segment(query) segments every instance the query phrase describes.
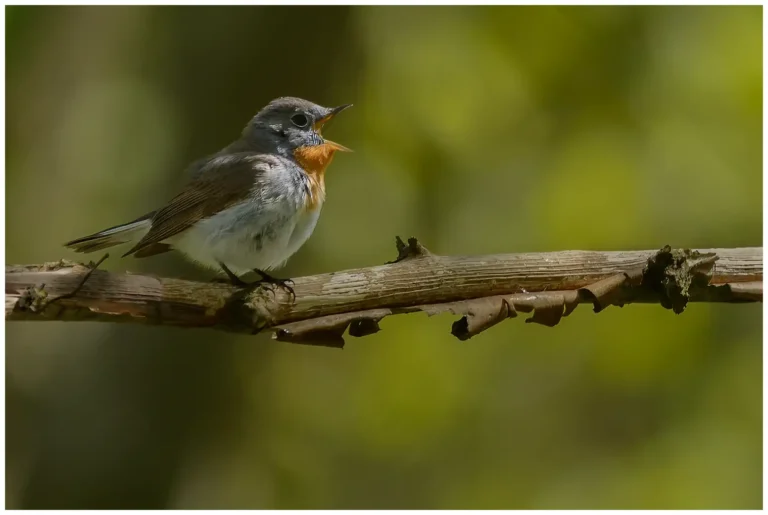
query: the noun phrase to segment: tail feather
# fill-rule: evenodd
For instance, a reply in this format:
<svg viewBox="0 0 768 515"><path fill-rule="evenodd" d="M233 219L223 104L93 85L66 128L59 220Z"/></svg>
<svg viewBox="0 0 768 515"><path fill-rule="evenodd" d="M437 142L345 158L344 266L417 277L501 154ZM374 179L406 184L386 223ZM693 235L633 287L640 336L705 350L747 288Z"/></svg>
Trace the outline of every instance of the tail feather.
<svg viewBox="0 0 768 515"><path fill-rule="evenodd" d="M149 230L154 212L145 215L131 222L111 227L90 235L67 242L64 246L80 253L89 253L139 239Z"/></svg>

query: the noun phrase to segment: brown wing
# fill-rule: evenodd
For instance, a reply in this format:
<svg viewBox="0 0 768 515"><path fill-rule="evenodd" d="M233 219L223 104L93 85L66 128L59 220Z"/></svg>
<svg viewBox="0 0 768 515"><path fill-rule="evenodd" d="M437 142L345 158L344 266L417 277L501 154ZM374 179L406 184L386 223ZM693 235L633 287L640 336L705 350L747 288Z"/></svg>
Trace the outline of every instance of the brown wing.
<svg viewBox="0 0 768 515"><path fill-rule="evenodd" d="M167 206L157 211L152 219L151 228L143 238L123 256L135 254L138 256L151 255L159 243L185 230L198 221L209 217L247 198L254 185L258 175L263 174L270 164L257 154L241 153L214 157L206 163L179 195L172 199Z"/></svg>
<svg viewBox="0 0 768 515"><path fill-rule="evenodd" d="M173 248L170 244L162 243L154 243L135 252L133 256L137 258L142 258L149 257L171 251Z"/></svg>

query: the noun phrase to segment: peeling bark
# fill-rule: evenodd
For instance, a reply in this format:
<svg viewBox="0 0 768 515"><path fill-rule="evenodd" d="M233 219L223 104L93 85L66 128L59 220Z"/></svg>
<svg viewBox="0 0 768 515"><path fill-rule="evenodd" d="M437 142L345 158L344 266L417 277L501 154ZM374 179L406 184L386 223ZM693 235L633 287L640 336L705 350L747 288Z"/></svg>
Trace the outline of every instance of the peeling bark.
<svg viewBox="0 0 768 515"><path fill-rule="evenodd" d="M6 320L93 320L212 328L253 334L271 328L277 341L343 347L345 333L359 338L380 331L379 322L387 316L414 312L451 313L460 316L450 332L464 341L519 313L533 313L526 321L552 327L583 303L592 304L594 312L631 303L657 303L680 314L689 302L762 302L762 248L688 250L665 247L658 251L602 252L569 251L548 253L458 257L433 255L413 237L406 243L397 237L398 257L387 265L295 278L296 300L282 290L243 289L228 285L95 270L98 264L82 265L64 261L35 265L6 266Z"/></svg>

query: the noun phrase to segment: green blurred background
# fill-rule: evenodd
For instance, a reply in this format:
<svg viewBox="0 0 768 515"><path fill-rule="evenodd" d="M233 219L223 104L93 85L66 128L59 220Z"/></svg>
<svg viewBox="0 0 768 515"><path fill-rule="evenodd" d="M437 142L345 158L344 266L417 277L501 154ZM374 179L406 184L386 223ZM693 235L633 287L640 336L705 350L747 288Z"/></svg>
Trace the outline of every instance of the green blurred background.
<svg viewBox="0 0 768 515"><path fill-rule="evenodd" d="M279 275L296 276L381 264L395 257L394 236L416 236L436 254L475 254L576 249L605 250L762 245L762 7L130 7L7 7L6 130L6 261L12 264L83 258L61 247L65 241L141 215L168 200L184 181L184 165L230 143L254 113L275 96L296 95L326 105L355 103L326 133L356 152L337 156L327 176L328 201L314 235ZM401 315L383 321L383 332L363 339L350 338L344 351L298 346L214 331L87 323L12 323L6 327L6 495L9 508L760 508L762 504L762 386L761 305L692 305L681 317L655 306L629 306L595 315L583 306L555 329L510 320L462 344L448 333L454 316ZM172 254L147 260L119 259L116 251L104 268L207 280L211 276Z"/></svg>

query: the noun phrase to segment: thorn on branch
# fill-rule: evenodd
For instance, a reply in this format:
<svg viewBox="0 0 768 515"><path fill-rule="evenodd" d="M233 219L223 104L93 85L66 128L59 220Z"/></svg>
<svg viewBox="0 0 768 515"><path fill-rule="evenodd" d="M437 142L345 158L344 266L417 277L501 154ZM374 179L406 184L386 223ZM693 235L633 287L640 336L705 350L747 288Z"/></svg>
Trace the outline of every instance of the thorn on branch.
<svg viewBox="0 0 768 515"><path fill-rule="evenodd" d="M396 237L396 244L398 255L394 261L387 262L387 264L393 264L408 259L428 257L432 255L417 239L412 237L408 239L407 246L398 235Z"/></svg>

